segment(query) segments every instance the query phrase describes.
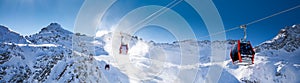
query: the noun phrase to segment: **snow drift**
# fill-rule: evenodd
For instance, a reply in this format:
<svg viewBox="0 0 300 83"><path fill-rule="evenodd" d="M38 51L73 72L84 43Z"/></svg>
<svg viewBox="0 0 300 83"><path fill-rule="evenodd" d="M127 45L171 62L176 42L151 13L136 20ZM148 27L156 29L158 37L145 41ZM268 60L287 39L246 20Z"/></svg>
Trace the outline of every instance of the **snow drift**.
<svg viewBox="0 0 300 83"><path fill-rule="evenodd" d="M112 55L114 50L111 47L111 41L112 34L110 33L101 34L101 37L91 37L78 33L73 33L64 29L57 23L51 23L39 32L25 37L17 33L10 30L4 26L0 26L0 82L101 82L116 83L141 82L152 83L161 82L165 83L174 82L205 82L210 67L217 66L223 69L220 78L218 82L231 82L261 83L270 82L281 83L285 82L294 83L299 83L300 63L300 25L297 25L286 27L279 32L277 36L270 40L262 43L255 47L257 53L256 53L254 65L246 66L237 66L232 64L229 55L229 51L232 45L235 40L219 41L210 41L206 40L202 41L187 40L183 41L176 41L172 43L163 43L147 42L142 40L135 36L126 35L130 38L128 55L121 55L121 57L129 57L128 61L134 66L128 69L122 65L120 66L116 58L117 55ZM227 54L221 55L219 56L226 56L226 60L221 62L211 62L212 51L211 48L217 48L227 50ZM198 63L186 65L182 64L182 55L196 55L197 57ZM194 48L199 48L200 55L189 50ZM105 70L103 66L107 64L111 65L110 70ZM180 47L180 44L191 47L189 49L184 47ZM182 48L185 51L187 52L182 53ZM193 60L188 57L183 58ZM195 74L193 70L197 70Z"/></svg>

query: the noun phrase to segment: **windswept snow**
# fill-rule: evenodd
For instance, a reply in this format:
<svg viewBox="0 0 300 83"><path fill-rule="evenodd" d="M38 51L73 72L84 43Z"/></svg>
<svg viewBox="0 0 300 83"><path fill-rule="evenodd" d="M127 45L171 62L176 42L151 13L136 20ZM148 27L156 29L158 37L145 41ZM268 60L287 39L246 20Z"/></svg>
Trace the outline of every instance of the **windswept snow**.
<svg viewBox="0 0 300 83"><path fill-rule="evenodd" d="M50 44L20 44L8 43L4 43L2 44L12 45L16 45L21 47L24 46L37 47L57 47L62 45Z"/></svg>
<svg viewBox="0 0 300 83"><path fill-rule="evenodd" d="M300 25L294 25L291 27L287 27L281 30L276 37L255 47L256 51L255 60L254 64L246 66L240 65L239 66L232 64L229 54L232 44L235 40L219 41L198 41L192 40L178 41L171 43L163 43L147 42L142 40L135 36L123 34L127 39L129 47L128 54L118 54L119 50L120 42L112 43L118 41L118 37L114 40L112 33L106 32L100 32L96 38L87 36L79 33L73 34L72 32L65 30L57 23L52 23L44 28L38 33L24 37L14 32L3 26L0 26L0 36L3 37L0 41L0 82L81 82L104 83L190 83L196 83L209 82L208 77L211 72L212 68L217 68L221 69L220 73L213 70L213 74L219 73L220 75L219 80L212 81L223 83L236 83L240 82L249 83L299 83L300 71L300 48L299 40L300 36ZM211 51L222 50L225 54L218 54ZM212 56L222 57L225 60L215 60ZM110 64L110 69L105 71L104 67L106 64Z"/></svg>
<svg viewBox="0 0 300 83"><path fill-rule="evenodd" d="M185 41L179 42L175 42L172 44L162 44L150 42L145 42L141 40L133 39L135 43L130 43L129 54L127 55L118 55L98 56L94 56L100 60L109 61L109 63L117 68L129 77L130 82L170 82L188 82L184 79L192 80L193 76L187 72L185 72L189 78L179 76L179 71L183 72L186 70L197 69L198 71L196 76L194 82L204 82L208 73L209 68L212 66L218 66L223 68L219 82L259 82L273 82L280 83L288 81L294 83L300 82L295 78L300 77L295 73L300 73L299 70L299 65L298 65L300 61L295 59L299 53L299 49L297 49L292 52L287 52L286 49L288 46L282 49L281 47L272 47L272 49L260 49L266 46L265 44L255 47L259 50L255 57L255 64L248 66L238 66L232 64L229 55L229 51L232 45L229 43L233 41L218 41L214 42L206 41L199 41L197 45L200 47L199 63L191 65L182 65L181 61L182 59L181 57L179 43L185 43L185 45L193 45L195 46L193 42ZM211 47L227 49L225 56L226 56L226 60L221 62L211 62ZM284 29L274 39L264 42L270 44L279 44L275 42L284 42L289 39L284 38L293 38L298 36L291 36L285 34L296 34L293 32L289 32L290 28ZM135 66L128 66L124 63L125 64L120 64L115 60L124 60L128 61L127 63ZM297 41L289 41L289 43L299 42ZM119 65L125 65L128 67L123 67ZM147 72L147 74L143 74L140 72ZM119 59L116 59L116 56L120 56ZM226 44L226 46L219 46L223 44ZM135 75L137 71L140 75ZM295 47L299 47L296 43ZM196 54L191 53L192 56ZM109 45L104 47L110 47ZM103 35L107 38L108 36ZM292 56L287 56L288 55L294 55ZM111 54L111 52L108 53Z"/></svg>

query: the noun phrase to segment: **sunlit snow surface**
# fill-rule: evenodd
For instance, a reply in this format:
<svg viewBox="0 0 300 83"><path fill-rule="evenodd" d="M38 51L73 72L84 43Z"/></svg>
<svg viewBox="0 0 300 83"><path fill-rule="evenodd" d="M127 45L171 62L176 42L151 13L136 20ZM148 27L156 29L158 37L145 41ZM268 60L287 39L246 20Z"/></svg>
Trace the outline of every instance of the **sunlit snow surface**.
<svg viewBox="0 0 300 83"><path fill-rule="evenodd" d="M246 66L240 65L239 66L232 64L229 56L229 52L232 45L228 43L233 40L223 41L217 41L213 42L207 41L197 41L197 46L193 40L180 41L168 44L166 43L161 43L147 42L134 37L130 40L128 54L112 55L114 51L119 51L119 49L112 49L110 44L111 40L111 33L105 34L100 37L95 38L83 35L74 35L68 31L63 30L59 25L54 23L50 25L36 34L24 37L14 32L9 31L9 29L2 27L1 35L2 39L0 45L0 82L78 82L123 83L174 83L192 81L199 83L205 81L210 67L215 66L223 68L220 79L217 82L224 83L252 82L267 83L299 83L300 63L299 37L300 31L299 25L285 28L285 31L281 31L275 38L267 42L265 42L255 47L256 53L254 64ZM191 47L191 49L198 47L200 53L198 59L200 63L185 65L181 64L182 55L195 55L195 53L189 51L191 50L184 49L188 53L181 53L179 43ZM219 56L226 56L226 60L218 62L211 62L211 48L220 48L219 44L226 44L224 50L228 50L225 54ZM123 64L118 62L117 60L124 59L122 57L129 62ZM110 69L105 71L104 67L106 64L110 64ZM188 70L197 70L197 73L189 73ZM186 74L179 74L179 72L183 72ZM48 33L50 32L55 32L52 34ZM189 57L184 58L189 60ZM132 66L125 66L129 64ZM191 75L196 74L195 77ZM121 56L117 58L116 56Z"/></svg>

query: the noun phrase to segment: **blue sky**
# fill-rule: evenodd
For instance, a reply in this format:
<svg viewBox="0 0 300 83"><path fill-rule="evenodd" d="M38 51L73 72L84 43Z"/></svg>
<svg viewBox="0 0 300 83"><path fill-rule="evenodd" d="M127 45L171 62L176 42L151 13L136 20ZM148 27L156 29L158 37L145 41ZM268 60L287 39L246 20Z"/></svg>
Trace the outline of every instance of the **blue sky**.
<svg viewBox="0 0 300 83"><path fill-rule="evenodd" d="M82 0L0 0L0 24L4 25L17 32L23 35L28 35L33 34L37 32L42 28L48 25L52 22L56 22L62 25L65 29L73 31L73 27L76 17L77 13L84 1ZM295 6L300 4L300 0L271 0L273 1L265 0L213 0L213 1L219 12L224 23L225 29L229 29L239 25L253 21L275 13ZM300 9L296 9L254 24L248 27L248 39L255 45L272 38L278 33L278 31L286 26L291 26L294 24L300 24ZM173 0L165 0L158 2L154 0L143 0L141 3L141 0L132 0L128 1L122 0L116 2L107 12L104 16L102 22L105 22L105 27L99 27L102 28L109 28L117 24L124 15L133 10L142 6L151 5L156 5L165 6ZM179 3L179 4L172 8L175 11L185 18L192 28L199 40L207 40L210 38L199 38L208 35L207 30L201 18L191 6L184 2ZM157 26L147 26L135 33L137 35L145 40L153 40L156 42L171 42L175 40L171 33ZM240 39L243 35L242 30L238 29L226 33L227 39Z"/></svg>
<svg viewBox="0 0 300 83"><path fill-rule="evenodd" d="M52 22L56 22L60 24L65 28L68 30L72 31L72 30L77 13L79 10L83 2L83 0L0 0L0 12L1 10L0 17L0 24L8 27L14 31L15 31L23 35L28 35L36 33L42 28L47 26L48 25Z"/></svg>

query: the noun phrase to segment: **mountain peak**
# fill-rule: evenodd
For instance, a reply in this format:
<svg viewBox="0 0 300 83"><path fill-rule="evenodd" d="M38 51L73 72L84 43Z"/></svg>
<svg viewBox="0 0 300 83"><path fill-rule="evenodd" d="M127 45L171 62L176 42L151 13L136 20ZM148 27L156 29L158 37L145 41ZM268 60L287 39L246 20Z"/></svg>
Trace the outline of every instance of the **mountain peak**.
<svg viewBox="0 0 300 83"><path fill-rule="evenodd" d="M53 33L58 32L66 34L71 34L73 33L62 28L60 24L56 23L49 23L51 24L46 27L41 29L42 30L38 33Z"/></svg>
<svg viewBox="0 0 300 83"><path fill-rule="evenodd" d="M283 40L289 38L296 38L300 37L298 36L300 33L300 26L299 28L300 24L297 25L289 26L288 26L283 29L282 29L278 32L277 36L276 36L271 40L274 41L279 40Z"/></svg>
<svg viewBox="0 0 300 83"><path fill-rule="evenodd" d="M46 27L56 27L60 28L62 26L60 24L56 23L49 23L51 24Z"/></svg>
<svg viewBox="0 0 300 83"><path fill-rule="evenodd" d="M60 24L56 23L49 23L51 24L46 27L42 28L40 32L29 36L26 36L27 40L28 40L35 44L55 44L66 45L71 46L69 42L73 42L71 41L72 39L72 35L73 33L69 31L62 28Z"/></svg>
<svg viewBox="0 0 300 83"><path fill-rule="evenodd" d="M283 29L280 30L276 36L272 39L261 44L260 45L258 48L259 50L262 49L269 49L267 50L273 49L277 50L282 49L288 52L292 52L296 50L296 49L300 47L300 41L299 43L300 35L300 24L297 25L289 26L288 26Z"/></svg>

